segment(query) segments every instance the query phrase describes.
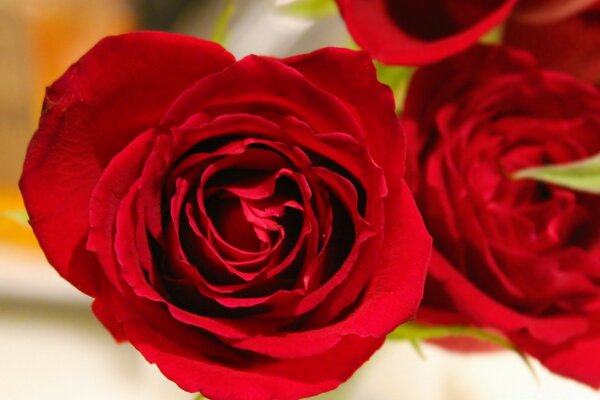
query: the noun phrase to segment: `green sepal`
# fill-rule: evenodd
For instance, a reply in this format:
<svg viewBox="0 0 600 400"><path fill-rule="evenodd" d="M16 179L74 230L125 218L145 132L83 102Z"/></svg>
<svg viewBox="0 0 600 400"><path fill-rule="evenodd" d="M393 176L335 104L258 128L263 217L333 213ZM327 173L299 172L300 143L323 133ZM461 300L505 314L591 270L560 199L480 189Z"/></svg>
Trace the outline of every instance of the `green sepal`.
<svg viewBox="0 0 600 400"><path fill-rule="evenodd" d="M385 65L379 62L373 61L376 68L378 80L391 88L395 98L396 104L396 110L400 111L404 103L410 81L416 69L415 67L392 66Z"/></svg>
<svg viewBox="0 0 600 400"><path fill-rule="evenodd" d="M235 11L235 0L226 0L222 10L216 22L211 38L211 40L224 46L225 46L229 35L229 26L231 22L232 17Z"/></svg>
<svg viewBox="0 0 600 400"><path fill-rule="evenodd" d="M484 34L480 39L480 43L485 44L498 44L502 43L503 36L504 30L504 26L500 25Z"/></svg>
<svg viewBox="0 0 600 400"><path fill-rule="evenodd" d="M574 162L561 164L547 165L524 169L512 174L510 178L517 179L529 179L567 188L572 190L596 194L600 194L600 153L592 157Z"/></svg>
<svg viewBox="0 0 600 400"><path fill-rule="evenodd" d="M391 333L386 338L396 340L407 340L422 358L425 358L419 342L435 339L465 337L475 339L484 342L491 343L500 347L514 352L520 357L537 380L537 375L530 361L526 355L512 343L504 337L498 334L481 329L473 327L461 325L426 325L410 322L399 326Z"/></svg>
<svg viewBox="0 0 600 400"><path fill-rule="evenodd" d="M334 0L296 0L288 4L281 6L282 11L295 16L314 19L323 18L335 15L338 11L337 6Z"/></svg>
<svg viewBox="0 0 600 400"><path fill-rule="evenodd" d="M16 222L24 226L28 226L28 222L29 220L27 212L24 210L8 210L0 212L0 219L11 220L11 221Z"/></svg>

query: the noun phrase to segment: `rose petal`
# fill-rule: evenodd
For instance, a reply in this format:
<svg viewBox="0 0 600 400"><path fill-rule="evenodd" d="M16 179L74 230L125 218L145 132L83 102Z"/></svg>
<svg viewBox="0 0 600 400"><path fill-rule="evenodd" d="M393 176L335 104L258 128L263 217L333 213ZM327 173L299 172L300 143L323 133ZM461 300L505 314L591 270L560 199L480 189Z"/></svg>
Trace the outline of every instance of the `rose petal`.
<svg viewBox="0 0 600 400"><path fill-rule="evenodd" d="M389 88L378 81L371 58L364 52L356 52L345 49L331 48L325 48L308 54L291 57L283 60L283 62L300 72L304 77L316 85L335 95L339 100L344 102L348 109L355 113L355 117L367 130L361 132L361 136L354 138L360 143L365 143L377 165L381 166L389 177L389 182L393 182L404 174L403 163L398 161L405 159L405 147L404 138L394 112L395 106L393 94ZM352 85L347 84L352 81Z"/></svg>
<svg viewBox="0 0 600 400"><path fill-rule="evenodd" d="M307 81L295 70L276 60L253 56L248 56L222 72L213 74L199 81L184 93L175 101L163 120L163 124L169 126L178 125L200 111L208 113L246 113L261 105L261 115L270 112L294 115L311 126L316 132L329 132L336 131L349 133L359 137L360 127L354 117L337 98ZM213 97L212 93L220 93ZM315 113L316 108L319 112Z"/></svg>
<svg viewBox="0 0 600 400"><path fill-rule="evenodd" d="M94 294L101 279L97 273L99 267L83 249L87 227L88 203L94 186L110 159L136 136L158 122L169 105L181 91L202 77L222 69L233 62L233 57L218 45L187 37L154 32L141 32L106 38L97 44L48 89L40 126L29 147L20 184L32 226L50 262L65 278L88 294Z"/></svg>

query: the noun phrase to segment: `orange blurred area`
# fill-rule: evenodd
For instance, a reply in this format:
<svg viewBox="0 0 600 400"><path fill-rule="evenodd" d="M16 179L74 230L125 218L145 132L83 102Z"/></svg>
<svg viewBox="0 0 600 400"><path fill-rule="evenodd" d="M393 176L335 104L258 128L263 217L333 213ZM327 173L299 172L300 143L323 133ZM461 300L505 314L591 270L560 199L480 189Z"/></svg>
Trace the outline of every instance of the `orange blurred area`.
<svg viewBox="0 0 600 400"><path fill-rule="evenodd" d="M4 56L0 60L0 187L16 188L27 145L36 127L46 86L50 85L74 62L99 40L105 36L133 30L137 26L130 0L0 0L0 50Z"/></svg>
<svg viewBox="0 0 600 400"><path fill-rule="evenodd" d="M25 220L25 212L23 203L20 194L16 189L10 188L0 188L0 242L26 246L37 247L37 242L30 227Z"/></svg>
<svg viewBox="0 0 600 400"><path fill-rule="evenodd" d="M0 0L0 50L4 56L0 60L0 244L17 245L33 251L37 248L37 242L29 226L24 219L24 207L17 186L27 145L37 125L45 88L58 78L65 70L99 40L105 36L133 30L137 26L130 0Z"/></svg>
<svg viewBox="0 0 600 400"><path fill-rule="evenodd" d="M44 88L55 80L75 61L100 39L105 36L130 31L135 27L133 14L128 2L124 0L27 0L25 8L25 22L30 41L33 60L36 93L33 97L35 113L39 112L39 105L43 96Z"/></svg>

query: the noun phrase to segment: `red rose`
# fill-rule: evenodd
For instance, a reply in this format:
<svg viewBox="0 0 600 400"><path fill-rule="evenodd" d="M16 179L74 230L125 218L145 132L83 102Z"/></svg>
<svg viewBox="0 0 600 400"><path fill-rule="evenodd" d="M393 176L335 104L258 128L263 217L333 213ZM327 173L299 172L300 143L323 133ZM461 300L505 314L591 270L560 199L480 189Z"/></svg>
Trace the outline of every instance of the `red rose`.
<svg viewBox="0 0 600 400"><path fill-rule="evenodd" d="M370 52L372 56L386 64L411 65L420 65L432 63L465 50L478 41L481 36L504 21L518 0L429 0L425 1L403 0L336 0L348 30L358 45Z"/></svg>
<svg viewBox="0 0 600 400"><path fill-rule="evenodd" d="M518 14L508 22L504 34L504 41L509 45L527 50L534 54L542 66L548 68L570 73L580 79L595 83L600 83L600 1L593 0L594 4L582 10L575 9L580 12L570 15L566 15L564 19L553 20L543 23L537 20L531 21L525 18L519 18Z"/></svg>
<svg viewBox="0 0 600 400"><path fill-rule="evenodd" d="M558 73L540 70L531 56L522 52L499 47L478 47L468 52L439 64L418 70L411 83L403 116L409 143L408 180L427 226L434 239L434 249L423 302L418 318L424 322L444 324L469 324L500 332L526 352L538 358L550 369L596 387L600 386L600 197L530 180L511 180L513 172L537 165L571 162L600 152L600 92L595 88Z"/></svg>
<svg viewBox="0 0 600 400"><path fill-rule="evenodd" d="M134 33L104 39L49 87L40 124L27 153L21 187L34 230L51 264L76 287L94 298L93 312L117 339L129 341L167 376L184 389L218 399L295 399L332 389L344 381L381 346L387 333L412 316L421 297L430 241L403 178L404 139L394 115L392 91L377 82L372 64L367 54L331 48L283 60L253 56L237 61L219 45L190 37L161 33Z"/></svg>

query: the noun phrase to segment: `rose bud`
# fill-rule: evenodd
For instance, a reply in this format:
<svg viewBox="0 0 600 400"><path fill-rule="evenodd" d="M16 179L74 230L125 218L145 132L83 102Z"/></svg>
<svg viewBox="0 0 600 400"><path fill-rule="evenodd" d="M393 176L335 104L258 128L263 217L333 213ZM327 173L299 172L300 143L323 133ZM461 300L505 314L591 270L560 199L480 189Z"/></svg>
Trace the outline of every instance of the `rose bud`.
<svg viewBox="0 0 600 400"><path fill-rule="evenodd" d="M141 32L106 38L80 59L48 89L39 126L29 147L20 184L33 229L50 263L68 281L93 298L93 312L118 341L128 341L168 377L188 392L199 392L212 399L297 399L330 390L345 381L381 346L387 333L412 317L421 298L431 243L404 179L405 140L397 122L391 90L377 81L371 60L366 53L330 48L286 59L249 56L238 61L218 44L175 34Z"/></svg>
<svg viewBox="0 0 600 400"><path fill-rule="evenodd" d="M452 59L419 70L412 79L402 119L407 132L409 149L407 178L427 226L434 239L434 250L427 279L424 299L417 318L424 323L471 325L502 334L520 349L538 359L550 370L595 387L600 385L600 196L530 179L515 179L515 173L532 167L568 163L588 158L600 152L600 93L597 88L556 72L542 70L529 54L508 48L480 46Z"/></svg>

